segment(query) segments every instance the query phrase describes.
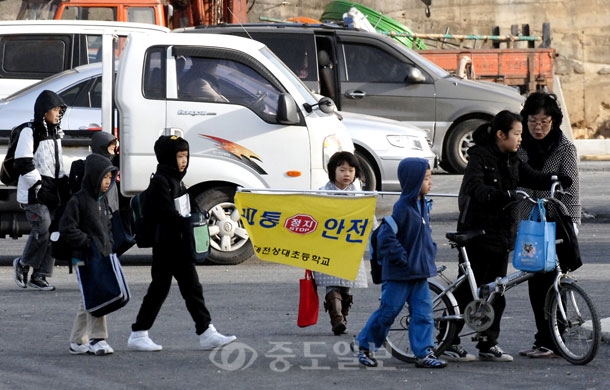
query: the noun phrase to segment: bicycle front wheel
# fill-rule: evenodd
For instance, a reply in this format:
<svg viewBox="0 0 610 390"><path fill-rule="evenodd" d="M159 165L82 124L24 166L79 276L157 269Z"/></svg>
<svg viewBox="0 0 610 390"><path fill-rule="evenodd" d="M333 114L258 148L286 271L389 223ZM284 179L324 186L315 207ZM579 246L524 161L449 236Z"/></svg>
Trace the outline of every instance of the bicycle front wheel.
<svg viewBox="0 0 610 390"><path fill-rule="evenodd" d="M582 365L586 364L595 358L601 341L601 326L599 317L591 299L582 288L574 283L561 283L559 295L561 302L557 301L557 295L552 287L549 291L548 312L550 330L557 349L566 360L573 364ZM561 312L560 303L563 307L565 315Z"/></svg>
<svg viewBox="0 0 610 390"><path fill-rule="evenodd" d="M430 281L428 283L430 290L433 303L433 313L435 328L434 334L437 345L434 352L439 356L452 342L456 329L456 323L448 316L456 317L456 309L451 300L447 295L439 296L443 291L442 287ZM411 317L408 305L406 302L401 311L394 321L385 340L384 346L392 356L402 361L412 363L416 360L410 345L409 334L409 326Z"/></svg>

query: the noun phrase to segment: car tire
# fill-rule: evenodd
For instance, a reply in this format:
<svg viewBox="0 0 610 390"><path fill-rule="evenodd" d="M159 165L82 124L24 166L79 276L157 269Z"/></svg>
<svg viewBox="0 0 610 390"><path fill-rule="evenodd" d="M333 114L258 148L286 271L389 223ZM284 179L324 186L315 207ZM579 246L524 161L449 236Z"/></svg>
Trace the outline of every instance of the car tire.
<svg viewBox="0 0 610 390"><path fill-rule="evenodd" d="M201 210L206 210L209 214L208 224L210 232L210 243L211 251L206 263L218 265L235 265L243 262L252 257L254 253L252 245L247 233L244 228L234 202L235 191L234 187L227 186L208 189L196 195L195 200Z"/></svg>
<svg viewBox="0 0 610 390"><path fill-rule="evenodd" d="M373 164L370 163L366 155L360 151L356 150L354 154L358 160L361 170L362 176L361 180L362 184L362 190L369 191L376 191L378 182Z"/></svg>
<svg viewBox="0 0 610 390"><path fill-rule="evenodd" d="M472 136L474 132L481 124L485 123L485 120L479 119L468 119L456 125L454 129L450 133L446 145L441 166L450 173L456 173L460 174L464 172L468 161L467 152L468 150L473 144Z"/></svg>

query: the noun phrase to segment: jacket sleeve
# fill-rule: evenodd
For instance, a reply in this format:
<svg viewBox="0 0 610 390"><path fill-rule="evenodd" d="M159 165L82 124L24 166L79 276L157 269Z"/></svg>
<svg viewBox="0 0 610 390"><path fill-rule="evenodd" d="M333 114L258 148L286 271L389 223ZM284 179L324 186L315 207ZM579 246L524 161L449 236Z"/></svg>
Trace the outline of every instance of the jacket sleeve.
<svg viewBox="0 0 610 390"><path fill-rule="evenodd" d="M470 156L470 157L462 182L463 187L460 195L467 197L474 201L474 205L484 205L495 201L494 193L500 189L485 183L485 175L486 163L479 155Z"/></svg>
<svg viewBox="0 0 610 390"><path fill-rule="evenodd" d="M171 184L166 178L161 175L155 175L151 184L151 207L156 214L156 218L159 225L159 240L165 242L172 242L181 238L185 228L184 218L178 212L174 204L174 196L170 188Z"/></svg>
<svg viewBox="0 0 610 390"><path fill-rule="evenodd" d="M86 251L90 241L88 235L80 229L80 205L78 196L73 196L69 201L66 206L64 213L61 218L59 224L59 230L61 238L63 241L75 250L80 251Z"/></svg>
<svg viewBox="0 0 610 390"><path fill-rule="evenodd" d="M564 188L565 193L561 194L558 198L566 207L572 219L572 223L581 224L581 219L582 207L580 197L580 187L578 167L578 159L576 147L571 143L568 147L564 148L564 151L561 155L562 159L558 174L559 173L569 176L572 180L572 185L568 188Z"/></svg>
<svg viewBox="0 0 610 390"><path fill-rule="evenodd" d="M26 184L27 188L31 188L39 183L42 175L35 169L34 160L34 142L33 129L29 127L26 127L21 130L15 151L15 165L17 170Z"/></svg>
<svg viewBox="0 0 610 390"><path fill-rule="evenodd" d="M389 225L384 223L381 227L377 238L378 258L381 260L382 266L391 266L396 267L407 266L407 252L403 245L399 241L395 233L394 233Z"/></svg>
<svg viewBox="0 0 610 390"><path fill-rule="evenodd" d="M555 174L558 172L551 173L547 173L536 170L531 167L528 163L521 161L519 167L519 186L532 189L539 190L550 190L552 182L551 178L553 174Z"/></svg>

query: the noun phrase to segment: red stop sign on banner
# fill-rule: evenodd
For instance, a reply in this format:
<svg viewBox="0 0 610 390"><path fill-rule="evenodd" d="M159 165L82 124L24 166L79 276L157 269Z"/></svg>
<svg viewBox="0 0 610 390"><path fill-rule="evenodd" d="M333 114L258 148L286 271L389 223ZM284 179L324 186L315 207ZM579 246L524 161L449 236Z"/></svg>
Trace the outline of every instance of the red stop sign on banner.
<svg viewBox="0 0 610 390"><path fill-rule="evenodd" d="M316 230L318 223L312 216L299 214L291 217L286 220L284 226L285 228L294 233L301 234L307 234L312 232Z"/></svg>

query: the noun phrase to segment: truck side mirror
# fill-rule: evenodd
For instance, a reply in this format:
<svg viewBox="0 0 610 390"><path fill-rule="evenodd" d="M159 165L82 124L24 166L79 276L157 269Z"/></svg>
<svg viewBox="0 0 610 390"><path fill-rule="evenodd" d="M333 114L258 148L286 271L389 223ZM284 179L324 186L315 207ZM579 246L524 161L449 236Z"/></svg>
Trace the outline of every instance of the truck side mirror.
<svg viewBox="0 0 610 390"><path fill-rule="evenodd" d="M285 93L281 93L278 98L277 119L279 123L287 125L291 125L298 124L300 120L298 112L297 105L294 99L291 95Z"/></svg>
<svg viewBox="0 0 610 390"><path fill-rule="evenodd" d="M323 113L328 114L334 113L336 111L336 107L334 102L331 98L323 96L319 99L317 103L313 105L306 103L303 105L305 109L308 113L311 113L315 107L318 107Z"/></svg>
<svg viewBox="0 0 610 390"><path fill-rule="evenodd" d="M405 84L409 84L424 83L426 80L426 78L419 68L412 66L408 65L407 68L407 74L405 78Z"/></svg>

